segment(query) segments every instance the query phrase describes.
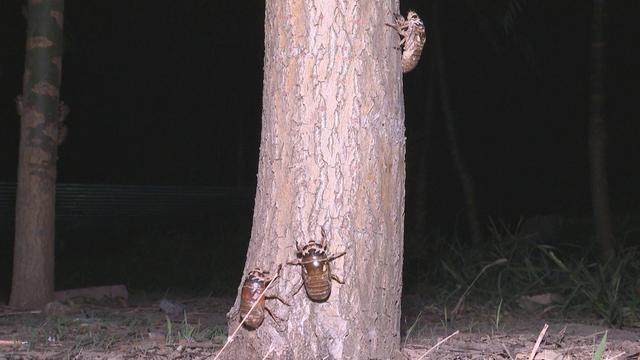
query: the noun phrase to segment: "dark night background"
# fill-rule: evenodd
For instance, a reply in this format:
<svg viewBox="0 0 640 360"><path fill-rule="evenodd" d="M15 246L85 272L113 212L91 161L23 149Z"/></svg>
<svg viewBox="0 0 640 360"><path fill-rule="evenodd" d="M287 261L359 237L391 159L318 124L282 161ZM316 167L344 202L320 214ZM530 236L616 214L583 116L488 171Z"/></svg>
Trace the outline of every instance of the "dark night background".
<svg viewBox="0 0 640 360"><path fill-rule="evenodd" d="M65 7L65 46L63 62L62 100L70 106L68 137L59 150L58 183L199 186L223 188L251 200L256 178L261 113L264 3L260 1L67 1ZM588 218L591 214L588 159L589 71L591 4L585 0L528 2L508 35L503 26L508 1L441 1L436 15L428 1L404 1L401 10L415 9L426 22L429 33L441 33L449 86L463 155L474 178L482 220L492 218L514 223L520 216L551 215ZM160 216L64 218L57 221L57 284L59 288L124 283L133 288L186 288L231 294L238 285L250 232L252 202L234 202L222 197L207 210L198 209ZM404 76L407 136L407 237L413 236L416 213L413 201L418 186L426 186L426 211L422 213L428 231L449 234L464 227L462 191L450 156L437 84L435 96L429 96L430 83L437 82L431 67L433 49L428 44L418 69ZM606 72L606 110L609 135L608 164L612 207L616 219L636 215L640 207L640 130L638 53L640 1L612 1L608 12ZM16 181L19 124L13 99L20 93L24 61L25 24L20 1L0 0L0 182ZM13 236L11 215L3 215L0 231L0 298L8 287ZM427 180L417 183L419 153L427 146ZM412 240L406 246L421 246ZM429 106L436 110L428 117Z"/></svg>

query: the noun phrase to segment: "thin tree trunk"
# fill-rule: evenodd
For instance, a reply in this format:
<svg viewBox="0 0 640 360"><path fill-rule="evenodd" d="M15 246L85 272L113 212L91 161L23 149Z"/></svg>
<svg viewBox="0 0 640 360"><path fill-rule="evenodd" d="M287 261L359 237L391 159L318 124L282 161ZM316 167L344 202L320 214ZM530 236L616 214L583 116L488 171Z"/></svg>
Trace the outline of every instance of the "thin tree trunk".
<svg viewBox="0 0 640 360"><path fill-rule="evenodd" d="M246 163L245 150L245 133L244 129L245 113L244 109L239 111L239 115L234 124L234 135L236 139L234 146L235 146L236 168L234 187L235 186L239 187L245 185L246 181L245 180ZM242 105L236 104L236 108L240 109Z"/></svg>
<svg viewBox="0 0 640 360"><path fill-rule="evenodd" d="M27 13L27 31L23 95L18 100L18 110L21 116L21 122L16 210L16 221L12 288L10 300L11 306L22 308L39 308L52 300L54 288L54 235L56 167L58 143L63 140L64 130L62 123L65 115L59 110L65 106L59 102L59 91L61 79L64 0L50 0L48 1L29 1Z"/></svg>
<svg viewBox="0 0 640 360"><path fill-rule="evenodd" d="M427 198L429 161L428 157L432 127L436 112L435 103L435 81L429 81L426 99L424 106L425 110L425 118L423 122L421 134L423 141L419 142L417 173L415 188L415 212L414 221L415 219L414 229L418 237L422 238L426 238L426 228L428 212L427 211ZM429 79L432 80L436 78L436 68L433 61L429 61Z"/></svg>
<svg viewBox="0 0 640 360"><path fill-rule="evenodd" d="M464 195L466 212L469 228L469 232L473 243L480 243L483 237L478 214L478 209L477 200L473 178L466 165L459 145L459 141L456 129L456 121L454 112L452 108L447 80L444 51L442 44L442 37L440 33L442 28L437 20L434 20L434 54L440 88L440 95L447 134L450 146L451 155L460 180ZM437 12L437 1L433 1L433 18L436 19L441 15Z"/></svg>
<svg viewBox="0 0 640 360"><path fill-rule="evenodd" d="M278 325L268 316L257 330L241 330L227 352L227 359L262 359L270 351L269 359L392 359L399 355L400 325L400 300L402 280L405 162L405 138L402 77L397 47L399 38L395 30L383 24L393 21L393 14L399 12L394 1L372 2L329 0L315 3L286 0L266 2L264 86L262 129L257 189L252 234L247 255L245 274L257 266L273 271L281 264L296 258L296 241L301 247L311 240L320 241L322 229L326 232L329 252L347 254L330 263L332 273L344 279L344 285L332 280L332 295L324 302L312 302L303 289L296 293L302 280L300 265L285 265L269 294L276 293L291 305L287 307L276 300L267 300L266 305L280 320ZM230 313L230 331L235 329L239 319L236 313L240 300L239 295Z"/></svg>
<svg viewBox="0 0 640 360"><path fill-rule="evenodd" d="M604 86L605 74L605 36L606 0L593 0L591 71L591 87L589 144L591 177L592 203L595 227L597 240L605 257L611 256L615 247L615 241L612 228L606 169L606 155L607 135L604 106L605 100L605 90Z"/></svg>

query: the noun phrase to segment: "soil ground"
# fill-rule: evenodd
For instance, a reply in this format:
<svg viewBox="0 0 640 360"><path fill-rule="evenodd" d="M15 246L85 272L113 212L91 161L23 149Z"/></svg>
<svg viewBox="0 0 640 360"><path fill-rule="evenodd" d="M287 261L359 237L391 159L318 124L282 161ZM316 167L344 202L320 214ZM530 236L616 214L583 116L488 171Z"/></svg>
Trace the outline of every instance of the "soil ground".
<svg viewBox="0 0 640 360"><path fill-rule="evenodd" d="M123 302L101 303L75 303L48 308L46 312L20 312L0 305L0 359L212 359L226 339L226 314L234 299L205 297L175 299L164 303L163 308L170 311L172 306L178 307L175 315L169 315L160 308L160 297L131 298L128 305ZM418 317L415 306L403 305L408 313L403 318L403 352L407 359L528 359L545 324L551 325L544 335L535 359L592 359L598 345L606 332L606 350L602 359L627 359L640 360L640 328L611 329L587 318L567 320L549 315L541 315L534 311L506 312L497 317L494 311L480 305L467 305L453 322L441 319L442 310L422 308ZM433 349L434 344L456 331L460 332ZM182 311L181 305L185 305L186 313Z"/></svg>

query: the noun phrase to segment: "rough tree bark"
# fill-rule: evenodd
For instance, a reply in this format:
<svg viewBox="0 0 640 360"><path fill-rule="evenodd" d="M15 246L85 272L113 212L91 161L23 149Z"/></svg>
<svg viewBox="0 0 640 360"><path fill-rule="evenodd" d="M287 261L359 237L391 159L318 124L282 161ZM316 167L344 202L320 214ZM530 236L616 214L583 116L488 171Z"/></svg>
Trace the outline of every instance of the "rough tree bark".
<svg viewBox="0 0 640 360"><path fill-rule="evenodd" d="M253 227L244 274L258 266L273 272L278 265L295 258L296 242L303 246L310 240L320 241L322 228L327 234L329 252L336 253L346 250L346 255L332 262L332 272L344 279L345 284L332 283L332 292L328 301L320 303L311 302L303 289L295 293L301 280L300 266L285 265L269 294L276 293L291 305L286 306L269 299L266 304L280 320L278 325L268 316L257 330L241 330L227 352L228 358L261 359L271 350L269 359L392 359L399 354L400 326L400 301L402 281L405 163L405 138L402 75L399 61L398 34L386 24L393 21L398 5L395 1L318 1L281 0L266 2L262 133ZM239 297L231 311L230 332L238 325Z"/></svg>
<svg viewBox="0 0 640 360"><path fill-rule="evenodd" d="M57 148L64 135L62 124L64 117L59 109L64 106L59 101L59 91L61 79L64 0L50 0L48 1L29 1L27 12L27 30L23 95L16 100L21 118L17 195L16 202L16 220L13 274L10 306L22 308L39 308L53 299L54 283L54 239L55 195Z"/></svg>
<svg viewBox="0 0 640 360"><path fill-rule="evenodd" d="M591 68L591 88L589 134L589 150L591 177L592 205L597 240L605 258L612 256L615 246L615 241L611 219L608 183L606 172L606 155L607 135L604 104L605 100L604 76L605 64L605 38L606 0L593 0L592 23Z"/></svg>

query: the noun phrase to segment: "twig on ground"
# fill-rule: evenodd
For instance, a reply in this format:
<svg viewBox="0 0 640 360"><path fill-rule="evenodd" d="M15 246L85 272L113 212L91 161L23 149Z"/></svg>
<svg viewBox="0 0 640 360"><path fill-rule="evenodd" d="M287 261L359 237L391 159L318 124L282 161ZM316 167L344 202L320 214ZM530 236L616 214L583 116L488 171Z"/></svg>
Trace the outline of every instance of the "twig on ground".
<svg viewBox="0 0 640 360"><path fill-rule="evenodd" d="M15 340L0 340L0 346L17 346L26 345L30 342L25 341Z"/></svg>
<svg viewBox="0 0 640 360"><path fill-rule="evenodd" d="M42 310L32 310L30 311L19 311L3 313L0 313L0 317L9 316L21 315L32 314L38 314L42 313Z"/></svg>
<svg viewBox="0 0 640 360"><path fill-rule="evenodd" d="M219 346L220 345L210 343L208 342L198 342L188 341L183 339L178 342L178 345L181 346L188 348L214 348Z"/></svg>
<svg viewBox="0 0 640 360"><path fill-rule="evenodd" d="M536 354L549 326L548 324L545 324L542 330L539 335L532 351L529 357L529 360L533 360Z"/></svg>
<svg viewBox="0 0 640 360"><path fill-rule="evenodd" d="M29 343L25 341L13 340L1 340L0 338L0 346L16 346L25 345Z"/></svg>
<svg viewBox="0 0 640 360"><path fill-rule="evenodd" d="M512 360L514 359L510 352L504 343L501 342L501 344L506 353L509 357Z"/></svg>
<svg viewBox="0 0 640 360"><path fill-rule="evenodd" d="M507 259L502 258L484 266L464 292L459 299L456 305L450 314L452 318L455 318L461 307L467 295L471 289L483 273L491 267L502 264L507 262Z"/></svg>
<svg viewBox="0 0 640 360"><path fill-rule="evenodd" d="M601 330L603 331L600 331L593 333L589 335L585 335L583 336L577 337L577 339L582 340L598 337L597 336L603 335L608 331L604 330Z"/></svg>
<svg viewBox="0 0 640 360"><path fill-rule="evenodd" d="M456 330L455 332L441 340L428 350L421 356L417 359L420 360L421 360L425 357L431 352L441 345L441 344L445 342L454 336L458 334L459 334L459 330Z"/></svg>
<svg viewBox="0 0 640 360"><path fill-rule="evenodd" d="M618 358L626 354L627 353L623 351L623 352L620 353L612 357L609 357L605 360L613 360Z"/></svg>

